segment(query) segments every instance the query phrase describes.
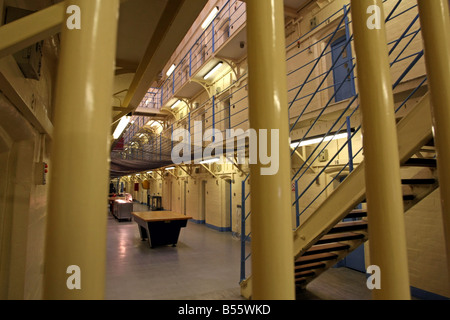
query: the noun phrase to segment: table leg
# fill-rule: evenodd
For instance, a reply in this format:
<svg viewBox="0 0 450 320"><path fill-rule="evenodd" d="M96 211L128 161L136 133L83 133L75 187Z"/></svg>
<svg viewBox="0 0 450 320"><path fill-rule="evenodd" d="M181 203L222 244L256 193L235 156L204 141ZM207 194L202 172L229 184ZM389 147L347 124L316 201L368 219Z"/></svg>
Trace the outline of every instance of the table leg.
<svg viewBox="0 0 450 320"><path fill-rule="evenodd" d="M142 241L144 241L149 238L148 233L146 229L147 228L145 228L140 225L138 225L141 238Z"/></svg>

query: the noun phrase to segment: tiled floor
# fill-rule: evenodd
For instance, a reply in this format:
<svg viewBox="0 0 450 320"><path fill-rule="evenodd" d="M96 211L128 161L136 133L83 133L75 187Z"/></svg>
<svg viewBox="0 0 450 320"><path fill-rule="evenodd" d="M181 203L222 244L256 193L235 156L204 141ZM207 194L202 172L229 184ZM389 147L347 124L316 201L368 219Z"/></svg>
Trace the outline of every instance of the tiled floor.
<svg viewBox="0 0 450 320"><path fill-rule="evenodd" d="M189 223L187 227L182 229L177 247L166 246L150 249L148 241L142 242L140 238L136 222L119 222L109 215L108 228L106 286L106 299L158 300L233 299L241 299L239 286L240 264L240 241L232 237L230 233L221 233L201 225ZM147 211L147 207L135 204L134 211Z"/></svg>
<svg viewBox="0 0 450 320"><path fill-rule="evenodd" d="M106 289L105 297L109 300L230 300L241 299L239 286L240 264L240 241L229 233L222 233L211 229L203 225L188 223L187 228L182 228L177 248L169 246L150 249L147 241L141 242L136 222L119 222L109 215L108 226ZM299 295L298 299L342 299L346 300L359 299L371 299L371 293L365 286L365 275L345 268L329 270L308 286L308 290ZM147 211L147 207L135 204L134 211Z"/></svg>

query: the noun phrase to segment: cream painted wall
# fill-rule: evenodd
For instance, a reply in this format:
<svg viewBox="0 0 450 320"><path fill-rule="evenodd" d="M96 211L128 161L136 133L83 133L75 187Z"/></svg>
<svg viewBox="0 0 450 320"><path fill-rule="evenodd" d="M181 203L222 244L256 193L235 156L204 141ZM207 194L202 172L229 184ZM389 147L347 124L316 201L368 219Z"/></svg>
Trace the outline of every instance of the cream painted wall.
<svg viewBox="0 0 450 320"><path fill-rule="evenodd" d="M0 112L7 117L0 119L0 130L9 141L9 147L1 149L0 164L2 168L0 190L0 238L1 246L0 299L40 299L42 294L42 287L47 204L47 186L37 185L35 179L35 162L44 161L48 163L51 171L51 164L48 158L48 150L38 134L4 97L0 95Z"/></svg>
<svg viewBox="0 0 450 320"><path fill-rule="evenodd" d="M440 194L438 189L409 211L405 216L405 222L408 250L408 259L411 285L417 288L443 296L450 297L450 279L446 272L447 269L443 226L442 223L442 213L440 205Z"/></svg>
<svg viewBox="0 0 450 320"><path fill-rule="evenodd" d="M42 295L47 203L47 185L36 185L35 180L35 163L43 161L49 164L48 182L51 174L50 152L51 148L51 142L48 138L42 139L40 135L4 96L0 93L0 134L8 140L7 146L0 147L0 165L3 169L0 173L0 240L1 244L0 299L40 299ZM52 107L52 98L56 75L57 54L56 52L57 40L53 38L44 42L41 72L41 77L39 81L24 78L20 70L12 57L0 58L0 71L12 84L14 88L30 108L43 114L51 120L53 116ZM0 17L3 22L4 9L3 5L9 5L23 7L36 10L51 2L38 0L24 4L24 1L0 0Z"/></svg>

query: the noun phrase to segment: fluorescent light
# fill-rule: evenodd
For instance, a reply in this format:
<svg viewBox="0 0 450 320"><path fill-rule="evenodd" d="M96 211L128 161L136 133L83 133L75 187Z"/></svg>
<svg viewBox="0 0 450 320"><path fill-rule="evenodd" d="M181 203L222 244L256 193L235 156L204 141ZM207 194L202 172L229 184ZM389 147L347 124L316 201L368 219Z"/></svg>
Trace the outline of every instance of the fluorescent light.
<svg viewBox="0 0 450 320"><path fill-rule="evenodd" d="M166 74L168 78L169 77L170 77L174 71L176 67L176 65L172 64L172 65L169 69Z"/></svg>
<svg viewBox="0 0 450 320"><path fill-rule="evenodd" d="M176 168L174 167L169 167L164 170L173 170Z"/></svg>
<svg viewBox="0 0 450 320"><path fill-rule="evenodd" d="M295 142L290 144L291 148L294 149L298 146L299 147L306 146L310 145L317 144L321 143L322 141L327 142L332 140L345 139L348 137L347 133L343 133L339 134L327 136L324 139L323 137L319 138L315 138L307 140L305 140L301 142Z"/></svg>
<svg viewBox="0 0 450 320"><path fill-rule="evenodd" d="M205 160L200 162L200 164L205 164L216 163L220 161L220 159L218 158L213 158L211 159Z"/></svg>
<svg viewBox="0 0 450 320"><path fill-rule="evenodd" d="M204 21L201 27L203 28L201 29L206 29L213 20L219 11L219 7L216 6L211 12L208 16Z"/></svg>
<svg viewBox="0 0 450 320"><path fill-rule="evenodd" d="M147 172L147 174L152 174L153 172L154 171L151 171Z"/></svg>
<svg viewBox="0 0 450 320"><path fill-rule="evenodd" d="M181 102L181 100L179 100L173 104L171 108L172 109L174 109L178 107L178 106Z"/></svg>
<svg viewBox="0 0 450 320"><path fill-rule="evenodd" d="M122 117L122 118L119 123L119 124L116 129L113 135L114 139L116 140L120 137L127 126L130 120L130 117L128 116L124 116L126 117Z"/></svg>
<svg viewBox="0 0 450 320"><path fill-rule="evenodd" d="M219 63L210 71L204 76L204 80L206 80L211 77L214 73L218 71L218 69L224 64L221 62Z"/></svg>

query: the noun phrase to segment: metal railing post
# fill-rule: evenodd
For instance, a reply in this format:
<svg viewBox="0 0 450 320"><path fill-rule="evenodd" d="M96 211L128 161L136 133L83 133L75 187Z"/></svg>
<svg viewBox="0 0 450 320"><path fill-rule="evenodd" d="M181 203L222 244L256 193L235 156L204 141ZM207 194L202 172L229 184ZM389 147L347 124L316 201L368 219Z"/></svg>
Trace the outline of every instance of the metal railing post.
<svg viewBox="0 0 450 320"><path fill-rule="evenodd" d="M215 23L213 19L211 26L212 24L212 53L215 53Z"/></svg>
<svg viewBox="0 0 450 320"><path fill-rule="evenodd" d="M299 180L295 180L295 197L296 201L295 203L296 221L296 227L298 228L300 225L300 219L299 204L298 197L299 199L298 181Z"/></svg>
<svg viewBox="0 0 450 320"><path fill-rule="evenodd" d="M349 170L350 174L354 169L353 158L352 138L351 124L351 120L350 117L346 117L347 133L348 150L349 164Z"/></svg>
<svg viewBox="0 0 450 320"><path fill-rule="evenodd" d="M212 142L215 142L215 95L213 95L212 98L212 125L213 133Z"/></svg>

